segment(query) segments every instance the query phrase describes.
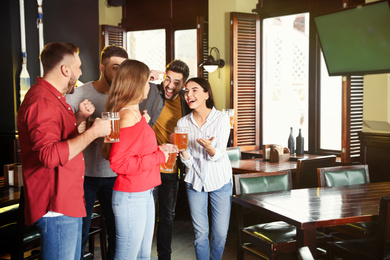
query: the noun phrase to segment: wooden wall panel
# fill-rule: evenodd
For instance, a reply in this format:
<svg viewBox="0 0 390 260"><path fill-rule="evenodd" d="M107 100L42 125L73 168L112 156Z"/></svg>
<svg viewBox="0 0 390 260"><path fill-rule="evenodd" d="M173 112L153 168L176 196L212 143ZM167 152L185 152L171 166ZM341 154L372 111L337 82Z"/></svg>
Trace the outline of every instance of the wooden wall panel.
<svg viewBox="0 0 390 260"><path fill-rule="evenodd" d="M390 181L390 159L390 134L378 133L372 133L360 132L359 135L361 145L360 164L367 164L369 168L370 178L370 182L377 182Z"/></svg>

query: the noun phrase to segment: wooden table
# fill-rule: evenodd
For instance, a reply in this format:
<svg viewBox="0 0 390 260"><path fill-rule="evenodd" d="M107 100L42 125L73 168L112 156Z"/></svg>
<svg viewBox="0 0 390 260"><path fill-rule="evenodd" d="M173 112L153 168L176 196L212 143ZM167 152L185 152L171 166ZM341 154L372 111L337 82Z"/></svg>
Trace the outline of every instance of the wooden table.
<svg viewBox="0 0 390 260"><path fill-rule="evenodd" d="M234 173L241 173L262 172L271 172L285 170L291 170L293 173L296 172L297 164L297 159L312 158L319 155L310 155L306 154L301 156L291 156L289 161L275 162L266 161L261 158L250 159L246 159L235 161L231 161L232 168Z"/></svg>
<svg viewBox="0 0 390 260"><path fill-rule="evenodd" d="M269 172L285 170L289 170L296 171L297 165L297 161L289 161L272 163L268 161L264 161L264 160L260 158L255 158L257 159L248 159L244 160L232 161L231 162L233 173L241 173L264 172Z"/></svg>
<svg viewBox="0 0 390 260"><path fill-rule="evenodd" d="M20 193L20 189L22 188L16 187L10 187L6 186L8 187L0 187L0 208L15 204L19 203Z"/></svg>
<svg viewBox="0 0 390 260"><path fill-rule="evenodd" d="M260 213L291 224L297 226L297 247L309 246L313 254L316 255L316 228L325 227L359 222L376 221L378 214L379 203L382 196L390 196L390 182L383 182L381 183L375 183L337 187L328 187L290 190L290 191L250 194L237 196L233 196L233 202L256 211Z"/></svg>

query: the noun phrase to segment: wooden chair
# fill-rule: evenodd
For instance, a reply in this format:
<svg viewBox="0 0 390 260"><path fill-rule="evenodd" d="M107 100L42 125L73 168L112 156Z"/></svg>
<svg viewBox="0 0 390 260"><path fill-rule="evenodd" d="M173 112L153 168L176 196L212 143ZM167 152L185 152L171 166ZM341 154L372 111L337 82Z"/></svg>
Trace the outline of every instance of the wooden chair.
<svg viewBox="0 0 390 260"><path fill-rule="evenodd" d="M320 168L317 169L318 178L318 182L321 187L331 187L351 185L359 184L370 183L369 171L368 170L368 165L351 165L347 166L340 166ZM362 238L371 235L375 232L376 226L375 222L366 222L362 223L352 223L340 226L336 226L328 228L332 235L341 239Z"/></svg>
<svg viewBox="0 0 390 260"><path fill-rule="evenodd" d="M11 253L11 259L21 260L22 259L31 260L40 258L40 249L34 250L33 249L40 247L40 238L41 236L39 230L35 225L29 226L25 226L25 219L24 212L25 204L23 188L21 186L19 205L18 207L11 207L10 211L5 212L8 216L12 216L12 221L8 223L1 223L3 224L0 228L0 252L7 253ZM24 253L31 250L32 250L31 255L24 257Z"/></svg>
<svg viewBox="0 0 390 260"><path fill-rule="evenodd" d="M241 158L241 151L240 147L230 147L226 148L227 153L229 157L230 161L234 161L242 159Z"/></svg>
<svg viewBox="0 0 390 260"><path fill-rule="evenodd" d="M243 259L244 252L249 252L263 259L275 259L281 255L293 257L296 256L296 227L283 221L276 221L253 225L244 227L244 211L241 206L237 206L236 211L238 223L238 238L237 259ZM235 194L237 195L254 193L280 191L287 191L292 188L291 171L281 171L279 172L265 172L242 174L235 174L234 178ZM318 237L319 244L324 244L328 241L328 237L322 233L318 233Z"/></svg>
<svg viewBox="0 0 390 260"><path fill-rule="evenodd" d="M328 253L330 259L333 259L341 257L346 260L351 259L351 260L362 259L390 259L390 216L389 212L390 208L390 197L382 197L380 201L379 215L377 223L377 230L375 236L361 239L338 241L333 242L329 242L329 249Z"/></svg>
<svg viewBox="0 0 390 260"><path fill-rule="evenodd" d="M318 187L317 174L317 168L330 167L335 165L336 155L330 155L328 156L323 156L311 158L303 159L299 159L297 163L297 171L295 181L293 185L294 188L311 188Z"/></svg>

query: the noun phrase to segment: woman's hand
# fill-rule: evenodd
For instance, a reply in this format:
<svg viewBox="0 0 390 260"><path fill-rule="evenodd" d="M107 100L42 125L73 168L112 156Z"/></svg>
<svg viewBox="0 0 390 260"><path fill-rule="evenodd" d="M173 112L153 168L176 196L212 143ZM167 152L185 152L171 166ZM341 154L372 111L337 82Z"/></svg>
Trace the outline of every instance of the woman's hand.
<svg viewBox="0 0 390 260"><path fill-rule="evenodd" d="M167 150L163 148L161 147L163 146L159 146L159 150L163 152L165 156L165 162L167 162L169 157L169 153L168 150Z"/></svg>
<svg viewBox="0 0 390 260"><path fill-rule="evenodd" d="M179 152L181 153L181 154L184 159L187 160L189 159L189 153L187 149Z"/></svg>
<svg viewBox="0 0 390 260"><path fill-rule="evenodd" d="M211 144L215 137L211 137L210 139L199 138L195 141L207 150L213 148Z"/></svg>
<svg viewBox="0 0 390 260"><path fill-rule="evenodd" d="M151 119L148 113L147 114L147 110L143 110L143 115L142 115L145 119L148 124L150 120Z"/></svg>
<svg viewBox="0 0 390 260"><path fill-rule="evenodd" d="M214 137L212 137L209 139L200 138L196 139L196 142L201 145L201 146L205 148L205 149L209 154L210 156L214 156L215 154L215 149L212 145L212 141L216 138Z"/></svg>

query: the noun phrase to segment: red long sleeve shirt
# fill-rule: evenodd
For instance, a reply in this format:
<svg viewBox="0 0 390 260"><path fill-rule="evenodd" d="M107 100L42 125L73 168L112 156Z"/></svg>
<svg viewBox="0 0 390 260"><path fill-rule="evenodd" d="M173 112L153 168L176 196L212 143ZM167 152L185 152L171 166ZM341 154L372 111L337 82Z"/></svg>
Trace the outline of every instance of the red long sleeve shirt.
<svg viewBox="0 0 390 260"><path fill-rule="evenodd" d="M120 128L120 142L112 144L109 161L111 169L118 174L114 187L114 190L125 192L139 192L148 190L161 184L161 179L158 165L165 162L165 156L163 152L158 149L157 141L153 130L146 122L145 118L144 117L136 124L130 127Z"/></svg>
<svg viewBox="0 0 390 260"><path fill-rule="evenodd" d="M69 146L66 140L74 138L77 134L76 121L73 111L63 95L49 83L39 77L36 82L27 93L23 102L19 109L17 119L24 183L26 206L26 224L31 224L39 219L49 211L57 212L72 217L86 217L83 187L84 169L85 170L83 154L81 153L69 161Z"/></svg>

